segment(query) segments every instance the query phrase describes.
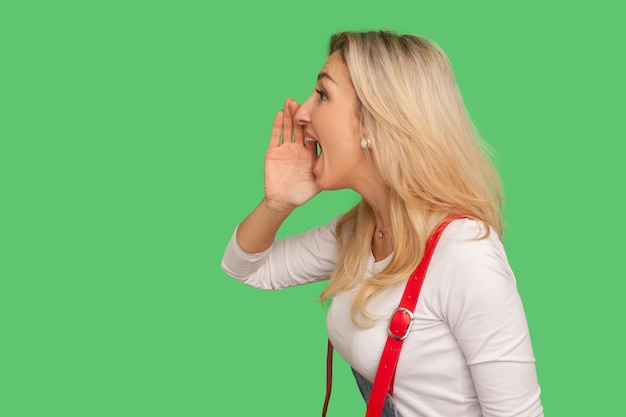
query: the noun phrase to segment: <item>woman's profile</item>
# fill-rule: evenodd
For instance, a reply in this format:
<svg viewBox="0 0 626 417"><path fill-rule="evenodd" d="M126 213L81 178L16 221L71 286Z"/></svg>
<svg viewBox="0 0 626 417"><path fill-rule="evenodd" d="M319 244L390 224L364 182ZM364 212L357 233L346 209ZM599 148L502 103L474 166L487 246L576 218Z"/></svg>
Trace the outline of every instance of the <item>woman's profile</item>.
<svg viewBox="0 0 626 417"><path fill-rule="evenodd" d="M222 270L248 285L268 290L328 280L320 299L330 301L326 325L331 344L353 369L357 383L367 400L387 340L389 321L401 301L410 276L424 258L428 240L437 229L441 233L428 264L410 326L403 343L392 387L382 413L404 417L467 416L544 416L527 322L515 281L502 244L501 184L467 113L445 53L435 43L418 36L374 31L337 33L331 37L328 59L318 74L312 94L301 105L289 98L275 117L265 159L264 198L237 227L223 257ZM348 188L362 196L358 205L324 225L297 235L276 239L276 233L285 219L297 208L322 191Z"/></svg>

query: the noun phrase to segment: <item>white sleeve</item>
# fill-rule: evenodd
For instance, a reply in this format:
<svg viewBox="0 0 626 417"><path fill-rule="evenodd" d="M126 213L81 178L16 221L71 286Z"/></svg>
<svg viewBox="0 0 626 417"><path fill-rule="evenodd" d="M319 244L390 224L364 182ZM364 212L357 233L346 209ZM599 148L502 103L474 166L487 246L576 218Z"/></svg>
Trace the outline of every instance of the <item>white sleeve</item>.
<svg viewBox="0 0 626 417"><path fill-rule="evenodd" d="M446 292L446 318L470 368L477 395L485 417L539 417L543 414L533 352L526 318L513 273L510 268L503 247L493 232L487 239L458 243L462 250L455 250L454 267Z"/></svg>
<svg viewBox="0 0 626 417"><path fill-rule="evenodd" d="M236 240L236 229L227 247L222 260L222 269L229 275L253 287L270 290L314 282L329 279L336 262L338 249L335 232L337 218L327 224L307 231L301 234L275 240L272 246L263 252L254 254L246 252L239 247Z"/></svg>

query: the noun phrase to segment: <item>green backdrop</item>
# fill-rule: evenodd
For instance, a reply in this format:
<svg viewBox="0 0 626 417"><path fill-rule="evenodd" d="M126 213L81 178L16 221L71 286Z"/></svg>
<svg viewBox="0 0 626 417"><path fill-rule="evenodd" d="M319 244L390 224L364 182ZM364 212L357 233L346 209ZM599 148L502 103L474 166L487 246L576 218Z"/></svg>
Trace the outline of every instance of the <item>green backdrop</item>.
<svg viewBox="0 0 626 417"><path fill-rule="evenodd" d="M617 2L527 1L523 2L319 0L314 2L104 1L62 1L0 2L0 416L319 416L324 393L325 313L316 300L324 284L269 292L251 289L226 276L219 267L223 251L237 223L257 204L262 195L263 158L273 116L286 98L305 99L324 60L329 35L340 30L387 29L429 37L448 53L469 111L482 136L494 147L506 194L504 241L527 313L546 413L551 416L615 416L624 414L624 254L622 208L624 189L624 14ZM357 202L353 192L326 192L296 211L279 233L298 233L332 218ZM345 363L338 360L329 416L363 416L364 407Z"/></svg>

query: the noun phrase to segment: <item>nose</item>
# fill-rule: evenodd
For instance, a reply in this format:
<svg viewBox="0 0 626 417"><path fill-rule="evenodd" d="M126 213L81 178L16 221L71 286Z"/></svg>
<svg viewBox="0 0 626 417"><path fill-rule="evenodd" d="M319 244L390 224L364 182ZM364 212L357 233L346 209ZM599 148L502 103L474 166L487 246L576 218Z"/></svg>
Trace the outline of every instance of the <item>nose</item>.
<svg viewBox="0 0 626 417"><path fill-rule="evenodd" d="M311 101L312 95L299 107L294 116L295 119L298 124L304 126L310 123L310 111Z"/></svg>

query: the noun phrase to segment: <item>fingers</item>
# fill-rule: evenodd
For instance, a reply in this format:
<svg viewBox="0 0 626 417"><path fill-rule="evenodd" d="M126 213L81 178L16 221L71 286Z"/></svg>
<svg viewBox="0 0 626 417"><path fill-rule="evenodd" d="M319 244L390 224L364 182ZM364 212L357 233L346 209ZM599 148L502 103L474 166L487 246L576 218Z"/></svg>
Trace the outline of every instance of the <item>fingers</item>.
<svg viewBox="0 0 626 417"><path fill-rule="evenodd" d="M291 142L302 143L304 142L304 128L296 122L295 115L300 106L295 100L288 98L284 104L284 108L277 113L274 120L270 140L270 147L280 146L282 143Z"/></svg>
<svg viewBox="0 0 626 417"><path fill-rule="evenodd" d="M284 143L288 141L291 142L293 139L293 113L291 112L292 108L291 103L292 100L289 98L285 101L284 106L283 129L282 138Z"/></svg>
<svg viewBox="0 0 626 417"><path fill-rule="evenodd" d="M283 127L284 110L279 110L276 115L273 123L269 147L275 147L280 146L280 143Z"/></svg>
<svg viewBox="0 0 626 417"><path fill-rule="evenodd" d="M296 117L296 113L300 107L300 106L295 100L291 100L289 103L290 112L292 115L293 134L294 138L294 142L299 144L304 142L304 127L298 123Z"/></svg>

